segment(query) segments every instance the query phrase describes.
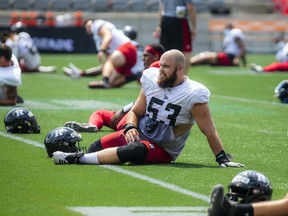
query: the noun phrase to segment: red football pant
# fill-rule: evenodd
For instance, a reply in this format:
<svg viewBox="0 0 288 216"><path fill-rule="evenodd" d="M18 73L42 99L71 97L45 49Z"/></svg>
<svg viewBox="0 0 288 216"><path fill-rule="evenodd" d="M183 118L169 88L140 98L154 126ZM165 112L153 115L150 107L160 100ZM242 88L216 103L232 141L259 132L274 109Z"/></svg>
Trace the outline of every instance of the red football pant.
<svg viewBox="0 0 288 216"><path fill-rule="evenodd" d="M115 112L114 111L104 110L98 110L94 112L93 112L89 118L89 120L88 122L92 124L97 126L98 130L99 130L104 126L106 126L117 131L118 131L125 125L126 121L126 115L123 117L117 125L116 128L111 128L110 121Z"/></svg>
<svg viewBox="0 0 288 216"><path fill-rule="evenodd" d="M288 62L275 62L271 64L267 66L266 66L263 68L264 72L270 72L279 71L286 72L284 71L288 72Z"/></svg>

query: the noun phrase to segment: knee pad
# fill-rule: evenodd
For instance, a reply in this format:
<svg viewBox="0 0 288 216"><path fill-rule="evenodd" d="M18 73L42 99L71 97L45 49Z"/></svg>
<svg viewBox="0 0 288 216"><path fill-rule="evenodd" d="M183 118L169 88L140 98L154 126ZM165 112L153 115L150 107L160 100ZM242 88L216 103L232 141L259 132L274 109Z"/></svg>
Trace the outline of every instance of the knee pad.
<svg viewBox="0 0 288 216"><path fill-rule="evenodd" d="M87 152L88 153L96 152L102 150L103 148L100 140L98 140L96 141L89 146Z"/></svg>
<svg viewBox="0 0 288 216"><path fill-rule="evenodd" d="M126 145L118 147L117 150L117 155L119 159L122 163L131 162L135 163L139 163L143 162L146 158L148 154L148 150L144 144L140 142L133 142Z"/></svg>

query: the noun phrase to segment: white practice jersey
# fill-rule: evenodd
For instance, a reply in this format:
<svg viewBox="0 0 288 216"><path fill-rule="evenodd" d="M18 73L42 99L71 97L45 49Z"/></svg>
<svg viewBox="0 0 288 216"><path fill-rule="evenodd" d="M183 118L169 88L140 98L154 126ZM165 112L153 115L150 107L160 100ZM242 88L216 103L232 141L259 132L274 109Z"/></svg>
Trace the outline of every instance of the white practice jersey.
<svg viewBox="0 0 288 216"><path fill-rule="evenodd" d="M281 48L283 49L281 49L276 53L276 57L277 61L282 62L288 62L288 43L287 43Z"/></svg>
<svg viewBox="0 0 288 216"><path fill-rule="evenodd" d="M157 144L165 149L171 156L175 160L184 148L190 130L175 139L172 127L183 124L194 124L195 120L191 114L191 110L195 104L206 103L209 101L210 92L205 86L195 81L191 80L187 77L182 84L172 88L160 88L157 82L159 74L159 69L154 67L144 70L141 80L142 88L143 88L147 103L145 116L141 119L138 126L140 129L140 138Z"/></svg>
<svg viewBox="0 0 288 216"><path fill-rule="evenodd" d="M143 47L138 44L139 43L135 41L131 41L133 42L131 43L137 47L137 59L135 64L131 69L132 74L137 75L135 74L141 73L144 69L144 64L142 60L143 52Z"/></svg>
<svg viewBox="0 0 288 216"><path fill-rule="evenodd" d="M0 99L2 99L6 98L6 95L4 93L4 88L3 90L4 85L8 85L17 87L17 86L21 85L22 80L21 79L21 70L19 66L19 64L15 55L12 55L12 59L13 65L6 67L0 67Z"/></svg>
<svg viewBox="0 0 288 216"><path fill-rule="evenodd" d="M14 36L13 40L7 40L6 45L10 47L17 58L20 62L21 59L24 60L25 64L26 67L31 70L37 69L41 62L41 59L40 54L37 49L33 44L33 41L31 37L28 33L24 32L20 32L19 34Z"/></svg>
<svg viewBox="0 0 288 216"><path fill-rule="evenodd" d="M241 51L239 47L235 41L236 38L240 38L243 41L245 41L245 36L241 30L237 28L233 28L235 29L230 30L224 38L223 43L223 51L226 53L231 54L235 56L239 56L240 52Z"/></svg>
<svg viewBox="0 0 288 216"><path fill-rule="evenodd" d="M105 26L111 32L112 36L112 40L107 51L110 54L114 51L119 47L124 44L131 41L120 29L117 29L115 25L107 21L100 19L96 19L92 24L91 28L93 36L96 46L97 50L101 50L100 49L102 42L103 39L102 38L99 34L101 27Z"/></svg>

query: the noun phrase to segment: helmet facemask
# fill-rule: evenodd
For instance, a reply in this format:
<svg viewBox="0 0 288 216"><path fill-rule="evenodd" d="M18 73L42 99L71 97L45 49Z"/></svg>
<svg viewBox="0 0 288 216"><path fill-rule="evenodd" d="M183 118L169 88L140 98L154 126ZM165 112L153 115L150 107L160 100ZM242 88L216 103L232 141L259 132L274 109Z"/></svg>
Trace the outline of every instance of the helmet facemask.
<svg viewBox="0 0 288 216"><path fill-rule="evenodd" d="M7 113L4 119L5 129L6 127L7 132L14 133L30 134L35 133L40 133L40 127L37 122L35 117L32 112L25 108L14 108Z"/></svg>
<svg viewBox="0 0 288 216"><path fill-rule="evenodd" d="M234 177L232 181L228 186L229 191L226 195L229 200L241 203L251 203L255 202L271 200L272 192L272 186L270 182L267 177L260 173L255 171L243 171Z"/></svg>
<svg viewBox="0 0 288 216"><path fill-rule="evenodd" d="M85 153L86 151L86 146L80 146L80 141L82 141L82 136L72 129L71 128L63 127L59 127L61 128L56 128L51 131L47 134L45 139L44 142L46 151L49 157L52 157L54 152L56 151L60 151L68 153L78 152L80 151Z"/></svg>

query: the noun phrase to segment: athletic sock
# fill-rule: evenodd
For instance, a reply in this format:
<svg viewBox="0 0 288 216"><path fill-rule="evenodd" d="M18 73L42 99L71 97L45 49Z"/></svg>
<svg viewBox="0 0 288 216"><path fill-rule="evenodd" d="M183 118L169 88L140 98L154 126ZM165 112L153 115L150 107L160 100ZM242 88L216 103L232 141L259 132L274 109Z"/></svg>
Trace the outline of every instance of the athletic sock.
<svg viewBox="0 0 288 216"><path fill-rule="evenodd" d="M98 152L94 152L92 153L87 153L82 156L79 160L81 163L86 164L99 164L97 153Z"/></svg>

